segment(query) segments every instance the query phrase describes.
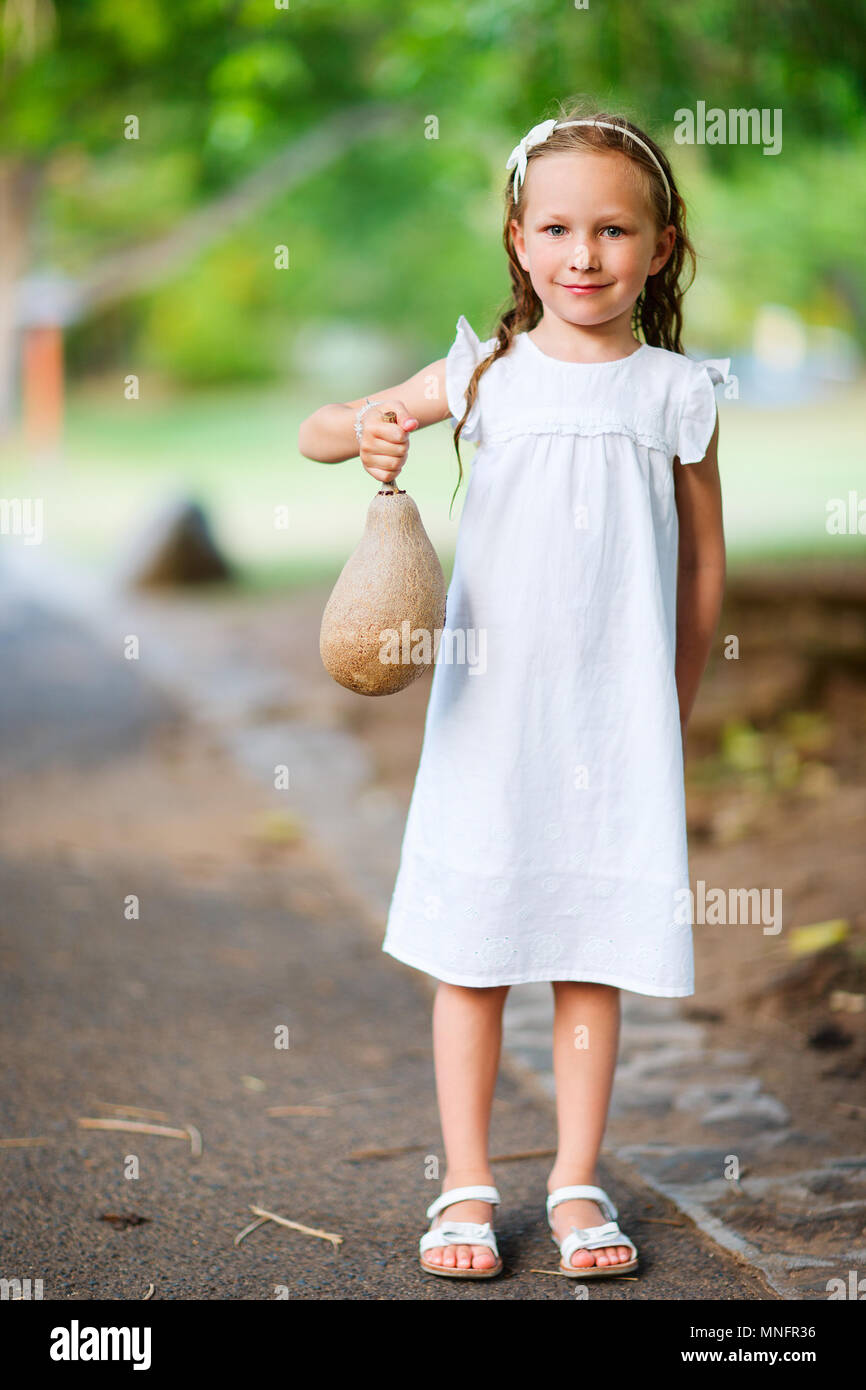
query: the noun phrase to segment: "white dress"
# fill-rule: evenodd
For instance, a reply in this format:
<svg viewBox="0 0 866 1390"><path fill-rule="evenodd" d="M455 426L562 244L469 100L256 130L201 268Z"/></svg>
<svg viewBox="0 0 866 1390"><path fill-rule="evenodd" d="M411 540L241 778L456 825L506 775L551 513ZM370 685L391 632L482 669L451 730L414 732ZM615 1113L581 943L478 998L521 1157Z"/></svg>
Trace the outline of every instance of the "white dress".
<svg viewBox="0 0 866 1390"><path fill-rule="evenodd" d="M476 987L558 980L595 981L658 997L695 993L681 736L675 675L678 520L674 497L673 456L685 464L703 459L716 422L714 383L726 380L730 360L704 363L646 344L625 359L596 364L571 363L550 357L523 333L480 379L478 397L460 439L478 442L460 521L442 636L431 683L423 743L382 950L444 982ZM446 386L453 427L463 414L465 389L475 365L494 349L495 338L482 343L462 314L447 358Z"/></svg>

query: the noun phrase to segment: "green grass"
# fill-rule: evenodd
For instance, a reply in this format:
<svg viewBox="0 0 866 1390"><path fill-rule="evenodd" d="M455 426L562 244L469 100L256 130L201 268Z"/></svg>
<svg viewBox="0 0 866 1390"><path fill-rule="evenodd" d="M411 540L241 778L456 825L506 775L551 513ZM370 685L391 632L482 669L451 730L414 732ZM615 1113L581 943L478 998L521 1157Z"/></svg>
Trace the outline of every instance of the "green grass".
<svg viewBox="0 0 866 1390"><path fill-rule="evenodd" d="M830 498L846 498L850 488L866 498L866 467L863 444L865 419L863 381L838 389L832 397L797 407L761 410L720 399L720 459L726 540L731 561L748 557L802 558L814 555L849 557L866 552L866 535L831 535L826 531L827 503Z"/></svg>
<svg viewBox="0 0 866 1390"><path fill-rule="evenodd" d="M119 401L97 387L70 393L62 461L27 466L20 443L0 455L1 495L42 497L46 542L93 566L113 563L162 498L179 491L201 502L210 516L217 541L239 570L244 589L260 590L332 582L362 533L366 510L377 486L356 459L329 466L303 459L296 445L299 422L329 395L324 385L314 398L273 390L225 391L133 402ZM811 556L863 556L863 535L829 536L825 527L827 499L855 489L866 495L860 383L838 390L832 399L783 410L757 410L719 397L721 471L729 564L757 558L796 560ZM448 517L457 471L450 427L446 422L414 435L401 481L418 503L427 529L449 572L474 449L463 447L464 481ZM284 530L274 524L278 508L284 508L288 523Z"/></svg>

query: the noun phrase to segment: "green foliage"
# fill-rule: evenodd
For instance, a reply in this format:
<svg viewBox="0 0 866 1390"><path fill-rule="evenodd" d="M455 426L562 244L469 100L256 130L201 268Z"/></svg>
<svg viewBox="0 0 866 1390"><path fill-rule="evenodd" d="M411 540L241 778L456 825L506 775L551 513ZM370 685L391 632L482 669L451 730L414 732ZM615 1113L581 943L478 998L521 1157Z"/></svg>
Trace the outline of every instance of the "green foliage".
<svg viewBox="0 0 866 1390"><path fill-rule="evenodd" d="M628 7L592 3L585 11L558 0L329 0L277 9L269 0L45 0L36 6L0 0L0 159L33 162L43 168L43 194L35 231L38 254L75 274L116 251L152 240L219 196L333 113L353 103L400 101L410 113L396 133L364 142L227 233L222 255L210 247L148 295L148 312L127 309L142 358L188 381L281 373L282 343L310 318L353 317L395 327L424 360L443 351L459 311L485 329L508 290L499 223L507 153L521 132L556 109L554 101L584 94L639 121L666 146L683 185L699 255L698 280L686 301L687 340L729 349L747 334L757 305L769 300L797 307L807 319L848 327L866 344L866 127L864 123L866 11L834 1L747 6L736 0L638 0ZM754 145L680 147L672 140L676 111L702 100L709 106L782 108L783 152L770 158ZM289 245L292 269L276 272L272 249ZM139 140L124 139L124 121L132 114L140 120ZM439 121L438 139L426 139L430 116Z"/></svg>
<svg viewBox="0 0 866 1390"><path fill-rule="evenodd" d="M143 325L141 365L170 375L178 385L206 385L229 381L239 382L271 379L275 371L275 355L272 335L278 330L272 314L259 302L265 282L249 248L234 244L225 246L168 289L152 297ZM253 305L259 310L255 316L249 313ZM219 295L214 293L214 284L220 287Z"/></svg>

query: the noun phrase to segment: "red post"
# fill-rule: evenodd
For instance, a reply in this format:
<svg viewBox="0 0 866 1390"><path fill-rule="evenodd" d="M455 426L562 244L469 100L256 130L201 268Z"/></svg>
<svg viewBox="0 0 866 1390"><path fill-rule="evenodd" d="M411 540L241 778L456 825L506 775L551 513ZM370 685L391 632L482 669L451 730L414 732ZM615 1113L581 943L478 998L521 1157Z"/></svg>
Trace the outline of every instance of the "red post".
<svg viewBox="0 0 866 1390"><path fill-rule="evenodd" d="M55 324L26 327L23 331L22 354L22 409L24 441L27 452L44 456L55 456L59 453L62 431L63 401L63 336L61 328Z"/></svg>

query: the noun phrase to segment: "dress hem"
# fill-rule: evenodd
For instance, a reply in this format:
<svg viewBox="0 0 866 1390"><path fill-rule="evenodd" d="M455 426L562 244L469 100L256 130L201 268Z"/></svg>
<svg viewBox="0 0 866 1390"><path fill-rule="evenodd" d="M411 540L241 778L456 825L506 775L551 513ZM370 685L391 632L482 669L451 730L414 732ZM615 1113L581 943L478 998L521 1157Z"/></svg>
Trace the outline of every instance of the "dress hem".
<svg viewBox="0 0 866 1390"><path fill-rule="evenodd" d="M538 974L522 974L515 978L492 980L487 979L481 980L450 972L446 974L408 954L401 954L391 946L383 943L381 950L400 962L420 970L445 983L477 988L561 981L573 981L579 983L601 983L651 997L688 997L695 994L695 989L675 989L650 988L645 984L627 983L622 976L604 972L581 973L578 979L573 973L563 974L545 972Z"/></svg>

